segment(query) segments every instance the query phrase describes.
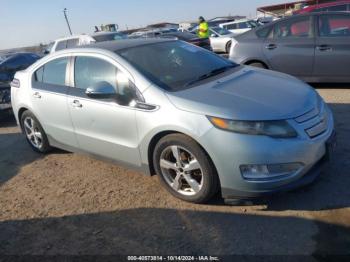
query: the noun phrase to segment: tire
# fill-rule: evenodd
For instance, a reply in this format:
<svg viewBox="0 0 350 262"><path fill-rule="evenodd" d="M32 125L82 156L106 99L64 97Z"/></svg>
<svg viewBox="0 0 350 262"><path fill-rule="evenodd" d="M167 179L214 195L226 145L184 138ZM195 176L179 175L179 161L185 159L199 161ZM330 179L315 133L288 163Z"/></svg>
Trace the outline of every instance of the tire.
<svg viewBox="0 0 350 262"><path fill-rule="evenodd" d="M232 43L230 40L226 45L226 53L229 54L230 53L231 45L232 47Z"/></svg>
<svg viewBox="0 0 350 262"><path fill-rule="evenodd" d="M27 141L34 151L38 152L43 154L48 152L52 149L49 143L47 136L42 127L40 123L34 115L29 111L26 111L22 114L21 119L21 124L23 131L26 136Z"/></svg>
<svg viewBox="0 0 350 262"><path fill-rule="evenodd" d="M258 62L254 62L247 65L255 67L259 68L266 69L268 68L262 63Z"/></svg>
<svg viewBox="0 0 350 262"><path fill-rule="evenodd" d="M162 138L155 147L153 155L153 162L156 172L163 187L174 196L185 201L195 203L205 203L217 193L219 188L219 180L214 165L209 157L203 149L193 139L181 134L172 134ZM176 159L174 152L179 156Z"/></svg>

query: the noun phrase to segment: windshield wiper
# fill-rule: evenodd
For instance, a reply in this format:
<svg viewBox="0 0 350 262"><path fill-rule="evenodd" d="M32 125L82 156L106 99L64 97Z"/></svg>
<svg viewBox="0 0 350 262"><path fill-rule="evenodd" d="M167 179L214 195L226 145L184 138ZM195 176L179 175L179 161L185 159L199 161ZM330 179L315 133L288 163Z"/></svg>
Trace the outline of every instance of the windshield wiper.
<svg viewBox="0 0 350 262"><path fill-rule="evenodd" d="M222 73L226 71L235 67L237 66L235 65L230 65L222 67L213 70L208 73L204 74L193 80L185 84L186 87L192 85L196 83L214 76Z"/></svg>

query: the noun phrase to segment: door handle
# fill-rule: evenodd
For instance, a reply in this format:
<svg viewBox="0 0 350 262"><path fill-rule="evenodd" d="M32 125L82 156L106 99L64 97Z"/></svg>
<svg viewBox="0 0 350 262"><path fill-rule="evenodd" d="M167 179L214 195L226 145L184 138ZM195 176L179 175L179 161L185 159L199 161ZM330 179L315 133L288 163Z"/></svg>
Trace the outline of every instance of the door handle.
<svg viewBox="0 0 350 262"><path fill-rule="evenodd" d="M79 100L75 100L72 102L72 106L78 108L82 108L82 105Z"/></svg>
<svg viewBox="0 0 350 262"><path fill-rule="evenodd" d="M323 51L332 51L332 47L328 45L320 45L316 47L318 49L316 50Z"/></svg>
<svg viewBox="0 0 350 262"><path fill-rule="evenodd" d="M40 99L41 97L40 93L39 92L35 92L33 95L33 97Z"/></svg>
<svg viewBox="0 0 350 262"><path fill-rule="evenodd" d="M268 44L266 47L266 49L271 50L278 48L277 47L277 45L275 44Z"/></svg>

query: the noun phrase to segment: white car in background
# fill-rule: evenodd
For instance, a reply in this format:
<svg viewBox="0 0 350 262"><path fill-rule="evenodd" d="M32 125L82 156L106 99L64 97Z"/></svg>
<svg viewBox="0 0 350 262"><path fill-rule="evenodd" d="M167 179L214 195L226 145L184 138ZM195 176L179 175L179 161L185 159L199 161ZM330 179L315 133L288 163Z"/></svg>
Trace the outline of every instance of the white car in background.
<svg viewBox="0 0 350 262"><path fill-rule="evenodd" d="M229 31L218 26L214 26L209 28L210 41L212 50L217 53L229 53L231 48L232 43L234 40L233 38L234 34ZM194 27L190 32L194 34L197 34L198 28L198 26Z"/></svg>
<svg viewBox="0 0 350 262"><path fill-rule="evenodd" d="M46 54L53 53L60 50L88 44L95 43L96 41L95 39L88 35L83 34L81 35L75 35L58 39L53 42L46 48L45 52Z"/></svg>
<svg viewBox="0 0 350 262"><path fill-rule="evenodd" d="M259 25L255 20L243 19L242 20L238 20L231 22L221 24L218 26L229 31L235 35L239 35L249 31L254 28L259 26Z"/></svg>
<svg viewBox="0 0 350 262"><path fill-rule="evenodd" d="M229 53L230 51L234 35L234 34L227 30L219 27L210 27L210 38L211 46L214 52L220 52Z"/></svg>
<svg viewBox="0 0 350 262"><path fill-rule="evenodd" d="M45 52L46 54L53 53L57 51L69 48L77 47L78 46L87 45L98 42L101 42L126 39L127 37L128 36L120 32L96 32L95 34L89 35L84 34L71 36L63 38L58 39L56 40L47 47Z"/></svg>

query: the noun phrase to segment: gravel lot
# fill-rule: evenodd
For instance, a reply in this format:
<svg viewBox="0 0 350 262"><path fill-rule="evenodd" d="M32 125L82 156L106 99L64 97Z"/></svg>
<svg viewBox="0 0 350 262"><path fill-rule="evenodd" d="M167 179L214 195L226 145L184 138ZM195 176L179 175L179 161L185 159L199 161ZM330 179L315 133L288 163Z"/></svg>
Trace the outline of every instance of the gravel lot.
<svg viewBox="0 0 350 262"><path fill-rule="evenodd" d="M253 206L225 206L219 198L206 205L195 205L183 202L172 197L161 188L156 177L147 177L121 167L83 156L57 150L49 155L43 156L33 152L11 118L0 121L0 254L68 255L133 254L202 254L221 255L225 254L268 255L325 255L329 254L350 255L350 91L349 86L329 85L315 87L331 106L335 114L338 134L338 144L332 167L312 186L292 192L275 196Z"/></svg>

